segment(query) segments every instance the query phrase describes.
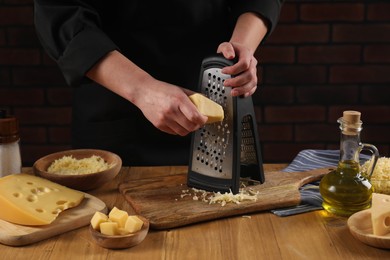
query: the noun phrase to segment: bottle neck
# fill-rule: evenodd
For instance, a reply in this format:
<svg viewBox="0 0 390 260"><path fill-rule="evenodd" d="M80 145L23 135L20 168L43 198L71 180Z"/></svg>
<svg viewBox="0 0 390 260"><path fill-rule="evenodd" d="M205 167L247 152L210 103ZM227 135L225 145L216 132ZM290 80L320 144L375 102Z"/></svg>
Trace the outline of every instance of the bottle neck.
<svg viewBox="0 0 390 260"><path fill-rule="evenodd" d="M353 161L359 163L359 156L361 148L360 135L347 135L341 134L340 149L340 161Z"/></svg>
<svg viewBox="0 0 390 260"><path fill-rule="evenodd" d="M340 161L345 162L347 161L352 163L353 162L359 163L359 157L362 145L360 139L360 133L362 129L361 124L355 125L357 124L352 125L345 122L341 119L337 120L340 124L341 135L340 138Z"/></svg>

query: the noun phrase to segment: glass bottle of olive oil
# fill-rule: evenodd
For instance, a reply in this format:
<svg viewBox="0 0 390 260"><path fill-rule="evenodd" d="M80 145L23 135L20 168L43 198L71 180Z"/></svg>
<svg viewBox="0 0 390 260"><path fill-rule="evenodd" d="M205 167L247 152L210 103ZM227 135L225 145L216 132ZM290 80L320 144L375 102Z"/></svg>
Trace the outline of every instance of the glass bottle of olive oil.
<svg viewBox="0 0 390 260"><path fill-rule="evenodd" d="M340 159L337 168L323 177L320 183L320 190L323 200L323 208L329 212L341 216L349 216L356 212L370 207L373 189L371 184L368 179L362 176L360 169L359 157L361 151L365 149L369 150L373 153L371 167L368 174L371 177L374 168L379 155L377 148L370 144L362 144L360 141L360 133L362 129L362 122L360 118L361 113L357 111L344 111L343 116L336 121L340 124L341 135L340 142Z"/></svg>

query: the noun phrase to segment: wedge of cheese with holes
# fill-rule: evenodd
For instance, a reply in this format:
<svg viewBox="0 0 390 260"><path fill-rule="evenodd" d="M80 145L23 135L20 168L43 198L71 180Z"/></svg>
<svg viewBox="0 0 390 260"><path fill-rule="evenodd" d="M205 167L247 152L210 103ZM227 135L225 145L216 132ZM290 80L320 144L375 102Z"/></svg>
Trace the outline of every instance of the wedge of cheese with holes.
<svg viewBox="0 0 390 260"><path fill-rule="evenodd" d="M22 173L20 174L10 175L0 178L0 219L16 224L27 225L46 225L52 223L62 211L79 205L84 197L84 193L74 190L39 177Z"/></svg>
<svg viewBox="0 0 390 260"><path fill-rule="evenodd" d="M382 236L390 233L390 196L385 194L373 193L372 198L371 214L371 218L373 230L373 234L375 235Z"/></svg>
<svg viewBox="0 0 390 260"><path fill-rule="evenodd" d="M206 123L212 123L222 121L224 118L224 112L222 106L203 95L198 93L196 93L190 96L189 97L191 101L192 101L199 111L202 114L208 117L208 119Z"/></svg>

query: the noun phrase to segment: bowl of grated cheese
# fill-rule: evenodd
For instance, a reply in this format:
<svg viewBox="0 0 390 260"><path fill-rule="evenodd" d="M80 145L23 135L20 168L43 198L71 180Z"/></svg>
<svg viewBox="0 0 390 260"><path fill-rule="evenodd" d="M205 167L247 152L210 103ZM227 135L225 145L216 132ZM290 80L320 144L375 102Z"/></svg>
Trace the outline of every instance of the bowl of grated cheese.
<svg viewBox="0 0 390 260"><path fill-rule="evenodd" d="M370 182L374 188L374 192L379 193L385 194L389 194L390 196L390 158L384 157L383 157L378 158L378 159L370 180ZM362 174L366 177L368 177L367 174L368 169L371 167L371 160L368 160L362 165L361 170Z"/></svg>
<svg viewBox="0 0 390 260"><path fill-rule="evenodd" d="M85 191L94 189L99 187L116 177L120 170L123 162L119 156L109 151L94 149L76 149L53 153L43 157L36 161L33 166L34 173L39 176L73 189Z"/></svg>

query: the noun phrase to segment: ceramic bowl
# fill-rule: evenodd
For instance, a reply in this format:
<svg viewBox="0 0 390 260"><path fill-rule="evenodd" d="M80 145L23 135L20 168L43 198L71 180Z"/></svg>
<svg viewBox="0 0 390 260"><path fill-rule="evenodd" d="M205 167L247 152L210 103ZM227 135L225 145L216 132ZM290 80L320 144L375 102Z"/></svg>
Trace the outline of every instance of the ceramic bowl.
<svg viewBox="0 0 390 260"><path fill-rule="evenodd" d="M137 245L141 243L145 238L148 232L149 228L149 221L145 218L141 216L137 215L144 223L141 229L137 232L131 234L125 235L115 235L111 236L109 235L105 235L94 229L89 225L90 232L93 239L99 246L110 249L120 249L129 248Z"/></svg>
<svg viewBox="0 0 390 260"><path fill-rule="evenodd" d="M34 163L33 168L34 173L39 176L67 187L82 191L91 190L99 187L111 180L115 178L121 169L122 161L120 157L112 152L94 149L77 149L75 150L68 150L50 154L41 158ZM94 173L74 175L59 174L46 172L48 168L54 161L54 160L62 158L64 156L72 156L77 159L88 158L94 155L102 157L111 167L106 170Z"/></svg>

